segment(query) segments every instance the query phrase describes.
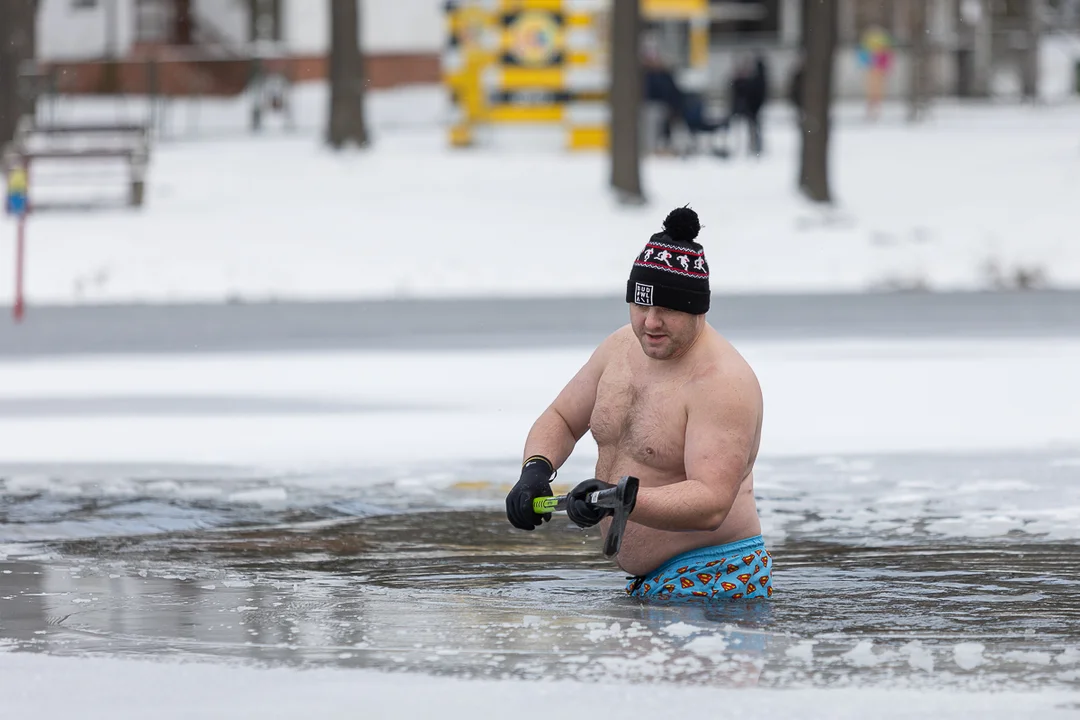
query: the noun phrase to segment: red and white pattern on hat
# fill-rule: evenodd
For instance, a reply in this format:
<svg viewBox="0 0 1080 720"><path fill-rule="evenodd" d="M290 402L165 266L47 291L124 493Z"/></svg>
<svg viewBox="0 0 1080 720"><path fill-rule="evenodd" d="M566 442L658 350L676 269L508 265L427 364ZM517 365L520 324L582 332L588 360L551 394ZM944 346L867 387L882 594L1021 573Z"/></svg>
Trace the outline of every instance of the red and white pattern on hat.
<svg viewBox="0 0 1080 720"><path fill-rule="evenodd" d="M657 269L678 275L698 279L708 279L709 275L708 265L705 259L704 251L698 252L684 246L653 241L649 241L635 262L635 266Z"/></svg>

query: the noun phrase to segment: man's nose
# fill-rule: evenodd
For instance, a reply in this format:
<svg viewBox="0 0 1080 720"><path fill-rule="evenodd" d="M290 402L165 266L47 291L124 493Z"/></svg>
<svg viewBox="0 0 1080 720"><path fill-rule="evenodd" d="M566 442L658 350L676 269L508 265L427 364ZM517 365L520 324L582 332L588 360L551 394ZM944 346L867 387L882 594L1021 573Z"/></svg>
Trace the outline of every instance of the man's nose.
<svg viewBox="0 0 1080 720"><path fill-rule="evenodd" d="M659 312L655 307L648 310L645 317L645 325L647 329L659 329L662 327L662 323Z"/></svg>

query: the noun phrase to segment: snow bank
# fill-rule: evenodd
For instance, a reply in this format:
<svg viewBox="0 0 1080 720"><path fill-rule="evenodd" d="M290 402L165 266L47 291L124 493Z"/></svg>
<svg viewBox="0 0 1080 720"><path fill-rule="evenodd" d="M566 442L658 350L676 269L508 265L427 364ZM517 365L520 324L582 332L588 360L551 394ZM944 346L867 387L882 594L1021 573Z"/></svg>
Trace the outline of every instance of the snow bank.
<svg viewBox="0 0 1080 720"><path fill-rule="evenodd" d="M504 461L518 457L530 425L591 353L591 347L543 351L369 352L52 359L0 362L0 461L237 463L257 466L396 465L403 463ZM767 412L761 457L921 451L998 451L1080 446L1080 404L1076 404L1080 343L1073 341L998 341L747 343L739 345L761 379ZM595 448L583 441L577 455L584 463L595 456Z"/></svg>
<svg viewBox="0 0 1080 720"><path fill-rule="evenodd" d="M1077 138L1080 106L1071 102L1040 108L955 107L939 102L925 123L910 127L891 118L872 126L849 108L839 107L832 176L839 207L827 213L808 205L794 193L798 137L787 111L778 107L766 124L768 154L761 161L652 158L645 163L644 182L653 204L643 209L619 209L606 189L608 166L603 155L492 149L449 151L442 123L446 101L439 89L415 90L375 98L375 147L369 151L333 154L320 145L316 115L322 107L318 88L307 89L306 122L294 133L271 131L258 138L237 131L196 141L179 132L154 148L146 208L39 214L30 221L27 291L31 303L143 302L456 296L535 296L619 294L633 257L671 208L689 203L699 211L715 289L727 292L862 291L871 288L972 289L1030 283L1064 287L1080 286L1080 207L1074 201L1080 182ZM76 193L51 175L72 171L42 164L31 191L40 202ZM12 296L11 245L0 251L0 299ZM86 112L72 100L58 113L71 118L109 113L106 105ZM97 180L88 192L122 198L124 185ZM14 236L13 224L0 219L0 242Z"/></svg>
<svg viewBox="0 0 1080 720"><path fill-rule="evenodd" d="M676 707L700 708L751 707L764 717L810 719L942 717L1012 718L1037 716L1049 720L1074 717L1080 693L1060 691L977 693L862 689L777 691L645 684L621 685L548 682L464 680L405 674L385 674L372 671L261 669L231 665L49 657L39 655L0 653L0 683L7 715L47 720L77 717L83 720L143 719L151 706L156 720L197 717L229 719L255 717L265 720L313 716L326 720L362 717L373 718L503 718L511 714L519 720L570 713L574 717L599 716L630 707L644 716L662 716Z"/></svg>

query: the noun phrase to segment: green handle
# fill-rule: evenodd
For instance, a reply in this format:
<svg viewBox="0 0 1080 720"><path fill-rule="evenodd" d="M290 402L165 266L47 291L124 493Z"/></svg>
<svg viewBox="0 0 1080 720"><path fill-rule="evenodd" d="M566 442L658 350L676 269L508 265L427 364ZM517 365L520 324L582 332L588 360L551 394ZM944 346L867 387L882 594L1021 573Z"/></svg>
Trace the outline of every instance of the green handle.
<svg viewBox="0 0 1080 720"><path fill-rule="evenodd" d="M541 497L533 499L533 509L536 514L543 514L562 511L566 510L568 499L566 495L556 497ZM618 508L622 500L615 487L602 491L594 491L586 496L586 501L599 507L612 508Z"/></svg>
<svg viewBox="0 0 1080 720"><path fill-rule="evenodd" d="M533 500L533 509L535 513L540 515L564 509L560 507L560 500L565 500L565 497L561 498L557 497L540 497Z"/></svg>
<svg viewBox="0 0 1080 720"><path fill-rule="evenodd" d="M613 557L619 552L628 517L635 507L639 483L638 477L626 476L620 479L618 485L605 490L591 492L585 498L586 502L597 507L613 509L612 518L604 540L604 555L609 558ZM532 507L535 513L539 515L566 510L568 496L549 497L534 498Z"/></svg>

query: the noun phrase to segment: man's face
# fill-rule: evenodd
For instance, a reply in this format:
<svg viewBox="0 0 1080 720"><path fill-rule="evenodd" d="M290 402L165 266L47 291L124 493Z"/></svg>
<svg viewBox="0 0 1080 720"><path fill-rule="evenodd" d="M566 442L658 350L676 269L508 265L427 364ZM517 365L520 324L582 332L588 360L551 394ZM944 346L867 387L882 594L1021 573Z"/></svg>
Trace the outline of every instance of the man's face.
<svg viewBox="0 0 1080 720"><path fill-rule="evenodd" d="M630 315L632 328L646 356L659 360L666 360L681 356L691 347L699 335L704 324L704 315L696 315L660 307L630 304Z"/></svg>

